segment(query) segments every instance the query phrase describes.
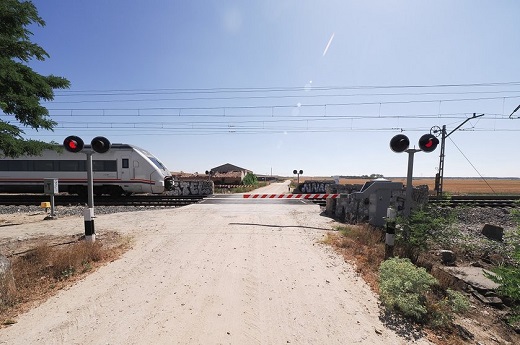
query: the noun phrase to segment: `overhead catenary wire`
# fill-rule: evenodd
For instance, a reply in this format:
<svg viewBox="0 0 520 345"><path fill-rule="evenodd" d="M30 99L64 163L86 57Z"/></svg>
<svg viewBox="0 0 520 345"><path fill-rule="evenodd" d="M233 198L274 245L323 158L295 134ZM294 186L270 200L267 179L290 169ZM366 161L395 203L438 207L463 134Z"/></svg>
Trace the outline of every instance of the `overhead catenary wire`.
<svg viewBox="0 0 520 345"><path fill-rule="evenodd" d="M495 195L496 193L496 191L495 191L484 177L469 159L462 151L453 140L450 136L449 138L448 138L454 145L457 149L471 166L474 170L486 184Z"/></svg>
<svg viewBox="0 0 520 345"><path fill-rule="evenodd" d="M356 90L365 89L369 90L378 89L383 89L438 88L473 87L479 87L516 86L520 85L520 81L510 81L506 82L471 83L433 84L385 85L370 85L330 86L317 86L313 85L312 87L305 86L249 87L228 87L206 88L163 88L141 89L123 89L101 90L58 90L55 95L72 94L77 94L75 95L96 93L105 94L131 92L135 93L148 92L156 93L159 92L192 93L206 93L245 92L277 92L300 91L317 90L321 91L338 90Z"/></svg>
<svg viewBox="0 0 520 345"><path fill-rule="evenodd" d="M310 98L339 97L384 97L407 96L425 96L448 95L460 95L483 94L513 94L520 93L520 90L501 90L499 91L477 91L455 92L442 92L388 93L364 93L342 94L306 94L302 96L301 94L284 95L280 95L234 96L202 96L186 98L167 98L163 99L159 98L129 99L112 99L94 100L66 101L54 101L51 103L60 104L97 103L135 102L158 101L189 101L212 100L243 100L266 99ZM150 95L154 96L168 94L170 93L151 93L141 92L143 93L101 94L88 94L85 96L109 96ZM78 96L73 94L66 95L57 95L57 97L65 97ZM503 96L498 98L506 99Z"/></svg>
<svg viewBox="0 0 520 345"><path fill-rule="evenodd" d="M488 100L501 100L502 105L508 99L520 98L520 89L506 89L520 86L520 82L456 84L410 85L396 85L284 87L169 89L87 90L62 90L57 95L79 97L82 104L108 102L121 104L140 101L139 99L126 100L113 98L126 95L151 95L150 99L140 100L144 102L165 100L170 103L150 107L145 105L116 107L95 107L90 106L60 107L66 103L51 102L47 107L50 112L50 117L59 123L54 130L77 128L82 130L86 128L95 128L125 132L150 128L159 131L183 130L188 125L193 130L223 133L227 129L229 134L248 130L252 133L267 133L267 130L286 132L287 125L304 127L304 131L334 132L338 130L343 132L354 131L353 124L360 125L362 121L371 121L370 129L361 130L413 130L414 124L408 123L403 127L398 120L456 119L465 119L468 112L441 113L440 104L451 102L472 102ZM439 110L436 114L428 113L419 114L411 110L401 113L381 113L381 106L410 104L433 103L439 103ZM229 104L201 102L192 106L171 105L171 101L176 102L182 98L167 99L152 97L160 94L188 94L192 95L209 94L218 97L191 97L184 100L218 101L229 100ZM310 102L312 97L405 97L409 99L384 99L355 102ZM256 99L273 99L294 98L309 99L308 103L289 104L280 101L275 104L237 104L233 101ZM366 106L378 105L378 114L356 113L348 114L351 110L345 107ZM430 99L425 96L444 95L470 95L472 94L502 95L498 97L458 97ZM471 128L474 131L519 131L514 128L500 128L495 125L491 128ZM485 113L494 121L511 119L502 112L498 114ZM390 120L397 119L397 124L391 127L381 127L377 121ZM432 90L430 88L474 88L479 90L454 90L453 92ZM334 94L316 94L315 92L339 91L358 90L354 93ZM85 100L80 98L106 95L113 99ZM333 129L317 125L322 121L329 121L336 124ZM400 92L414 88L425 91L413 92ZM252 125L261 123L264 128L260 129ZM379 89L393 92L371 92ZM88 124L78 120L82 118L88 119ZM243 93L248 93L247 97L235 96ZM347 127L343 121L352 121ZM74 123L66 118L75 118ZM228 130L230 126L234 126L233 131ZM297 95L288 93L301 92ZM251 128L244 128L247 123ZM114 121L105 121L110 118ZM127 121L118 121L123 118Z"/></svg>
<svg viewBox="0 0 520 345"><path fill-rule="evenodd" d="M512 96L483 97L465 98L460 98L424 100L383 101L361 102L339 103L317 104L301 104L301 106L311 107L322 106L341 106L364 105L391 104L431 103L446 102L461 102L468 101L491 100L513 99L520 98L520 95L516 95ZM183 99L171 98L152 98L147 99L99 100L89 100L67 101L65 102L53 101L48 104L70 104L93 103L143 102L153 102L176 101L182 100ZM225 108L260 108L273 107L277 108L288 107L294 107L294 104L279 104L275 105L238 106L229 106L225 107L221 106L213 107L187 107L187 109L202 109ZM312 97L312 95L306 96L294 96L294 98L301 98ZM184 109L184 107L168 107L171 109ZM258 96L258 98L274 98L272 97L268 97ZM224 100L234 99L232 98L221 98ZM202 100L193 98L189 100ZM328 96L319 96L322 97L330 97ZM373 96L371 95L363 95L366 96Z"/></svg>

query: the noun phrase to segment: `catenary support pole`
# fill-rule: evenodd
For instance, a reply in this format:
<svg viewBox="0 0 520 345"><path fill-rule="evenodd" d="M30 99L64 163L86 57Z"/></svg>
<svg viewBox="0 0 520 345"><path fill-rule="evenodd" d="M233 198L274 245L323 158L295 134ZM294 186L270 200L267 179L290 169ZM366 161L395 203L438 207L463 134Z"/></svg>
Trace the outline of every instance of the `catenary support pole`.
<svg viewBox="0 0 520 345"><path fill-rule="evenodd" d="M460 128L470 120L479 118L485 115L483 114L477 115L474 112L472 118L468 118L451 131L448 133L446 133L446 127L444 124L442 128L441 147L439 166L439 182L437 190L437 195L442 197L443 191L443 184L445 153L445 140L452 134Z"/></svg>

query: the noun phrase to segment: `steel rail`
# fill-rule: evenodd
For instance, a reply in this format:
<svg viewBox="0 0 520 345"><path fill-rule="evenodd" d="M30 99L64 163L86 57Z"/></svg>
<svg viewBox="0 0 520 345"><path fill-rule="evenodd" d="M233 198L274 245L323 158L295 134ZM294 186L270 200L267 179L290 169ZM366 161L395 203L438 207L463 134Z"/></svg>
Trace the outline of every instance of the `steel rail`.
<svg viewBox="0 0 520 345"><path fill-rule="evenodd" d="M99 196L95 197L95 206L183 206L199 202L203 200L204 196L180 196L158 195L133 195L135 196L119 197ZM51 199L49 195L39 194L2 194L0 197L0 205L35 205L39 206L42 202L47 202ZM55 195L55 205L59 206L78 205L85 205L87 202L87 198L74 195Z"/></svg>

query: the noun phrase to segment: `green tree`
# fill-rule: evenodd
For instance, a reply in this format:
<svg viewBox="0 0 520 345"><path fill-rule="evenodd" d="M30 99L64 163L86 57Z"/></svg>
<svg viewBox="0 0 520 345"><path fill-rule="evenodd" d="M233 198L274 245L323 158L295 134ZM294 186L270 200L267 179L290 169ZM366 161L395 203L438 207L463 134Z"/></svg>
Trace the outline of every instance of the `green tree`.
<svg viewBox="0 0 520 345"><path fill-rule="evenodd" d="M40 46L30 41L31 32L27 27L32 24L45 26L44 20L39 16L36 8L30 1L6 0L0 0L0 109L4 114L0 113L0 150L3 156L14 157L26 154L31 155L39 155L43 149L56 148L56 143L48 143L23 138L24 131L17 125L7 120L12 114L19 124L36 129L52 130L56 123L49 118L48 110L40 104L41 100L49 101L54 99L54 89L62 89L70 87L70 82L65 78L52 75L42 76L26 65L30 61L34 59L42 61L49 57L48 53Z"/></svg>
<svg viewBox="0 0 520 345"><path fill-rule="evenodd" d="M244 178L242 182L243 185L256 185L258 182L258 180L256 175L252 173L248 173Z"/></svg>

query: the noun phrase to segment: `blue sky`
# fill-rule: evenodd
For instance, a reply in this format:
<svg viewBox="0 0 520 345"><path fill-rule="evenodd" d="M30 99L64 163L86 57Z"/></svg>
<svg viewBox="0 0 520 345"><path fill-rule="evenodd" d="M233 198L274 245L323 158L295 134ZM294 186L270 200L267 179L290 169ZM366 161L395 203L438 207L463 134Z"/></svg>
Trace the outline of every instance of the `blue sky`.
<svg viewBox="0 0 520 345"><path fill-rule="evenodd" d="M51 57L43 62L31 62L31 66L40 73L64 76L72 82L70 90L56 92L55 101L46 104L58 125L53 132L26 131L28 137L61 142L69 134L79 135L87 142L100 134L115 142L131 143L151 151L172 171L201 172L228 162L264 174L291 175L294 169L303 169L305 175L324 176L380 173L386 176L406 176L407 155L394 153L389 148L389 140L399 132L407 135L413 145L434 126L447 125L448 132L474 113L485 115L452 134L446 143L445 176L520 176L520 166L516 145L520 129L520 118L510 120L509 115L520 103L520 32L518 25L520 2L516 1L224 1L135 1L111 0L73 1L39 0L34 2L46 24L44 28L34 27L32 39L46 49ZM439 163L438 151L415 154L414 177L434 176Z"/></svg>

